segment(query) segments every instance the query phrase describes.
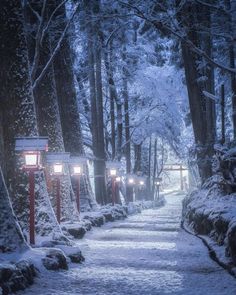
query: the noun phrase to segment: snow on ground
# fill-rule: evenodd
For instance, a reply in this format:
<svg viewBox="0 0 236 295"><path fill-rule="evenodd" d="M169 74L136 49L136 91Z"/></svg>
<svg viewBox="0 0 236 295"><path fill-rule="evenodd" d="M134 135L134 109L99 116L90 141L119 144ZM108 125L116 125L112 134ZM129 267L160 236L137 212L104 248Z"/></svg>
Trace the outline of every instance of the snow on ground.
<svg viewBox="0 0 236 295"><path fill-rule="evenodd" d="M187 233L180 228L181 212L181 203L183 196L176 193L166 195L167 205L161 208L145 210L140 214L129 217L125 220L106 224L101 228L94 229L86 235L84 239L79 241L78 245L82 250L86 260L82 265L73 265L69 271L52 272L42 272L32 287L17 294L58 295L74 294L89 295L108 295L139 294L156 295L160 294L193 295L203 294L208 295L236 295L236 280L209 258L208 251L199 239Z"/></svg>
<svg viewBox="0 0 236 295"><path fill-rule="evenodd" d="M193 192L184 199L184 224L190 231L194 232L203 238L215 252L220 261L230 267L236 275L236 267L232 268L233 264L235 265L236 261L236 209L236 194L224 195L217 189L202 189L202 190Z"/></svg>

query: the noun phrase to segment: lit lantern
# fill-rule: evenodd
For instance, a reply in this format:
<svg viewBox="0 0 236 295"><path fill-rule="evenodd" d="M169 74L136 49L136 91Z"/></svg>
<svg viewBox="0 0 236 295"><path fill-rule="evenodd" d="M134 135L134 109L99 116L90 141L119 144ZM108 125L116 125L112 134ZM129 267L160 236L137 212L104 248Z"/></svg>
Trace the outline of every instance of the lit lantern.
<svg viewBox="0 0 236 295"><path fill-rule="evenodd" d="M35 172L42 170L41 156L41 152L47 151L48 143L48 137L17 137L15 143L15 152L23 152L24 161L23 170L27 171L29 175L29 206L30 211L29 214L29 236L30 244L35 244L35 181L34 176Z"/></svg>
<svg viewBox="0 0 236 295"><path fill-rule="evenodd" d="M61 163L57 163L53 164L53 175L63 175L63 164Z"/></svg>
<svg viewBox="0 0 236 295"><path fill-rule="evenodd" d="M46 158L47 163L50 165L51 174L55 176L63 176L65 173L65 169L64 165L67 163L69 163L70 153L60 152L49 152L51 153L47 153Z"/></svg>
<svg viewBox="0 0 236 295"><path fill-rule="evenodd" d="M73 157L70 157L71 176L74 176L77 184L76 187L76 197L77 209L79 213L80 211L80 177L82 176L83 170L83 165L87 165L88 161L89 160L85 157L71 156Z"/></svg>
<svg viewBox="0 0 236 295"><path fill-rule="evenodd" d="M159 200L160 196L160 190L161 178L157 178L156 182L155 182L157 189L157 193L156 191L157 195L157 199Z"/></svg>
<svg viewBox="0 0 236 295"><path fill-rule="evenodd" d="M82 173L82 167L78 165L74 165L76 166L73 166L73 175L81 175Z"/></svg>
<svg viewBox="0 0 236 295"><path fill-rule="evenodd" d="M34 170L36 171L41 169L42 168L41 157L41 152L46 151L47 151L48 138L46 137L18 137L16 138L15 147L15 151L18 152L23 152L24 162L23 167L21 167L25 170Z"/></svg>
<svg viewBox="0 0 236 295"><path fill-rule="evenodd" d="M110 170L110 175L113 177L117 175L117 170L113 168L111 169Z"/></svg>
<svg viewBox="0 0 236 295"><path fill-rule="evenodd" d="M120 168L121 168L121 163L117 161L107 161L106 163L106 167L109 172L109 174L112 178L113 177L117 176L118 173Z"/></svg>
<svg viewBox="0 0 236 295"><path fill-rule="evenodd" d="M118 161L107 161L106 163L106 167L109 172L109 176L111 177L111 184L112 202L113 207L116 202L118 183L120 181L120 177L118 175L119 171L121 167L121 163Z"/></svg>
<svg viewBox="0 0 236 295"><path fill-rule="evenodd" d="M118 182L122 181L121 180L121 177L117 176L119 177L116 177L115 181Z"/></svg>
<svg viewBox="0 0 236 295"><path fill-rule="evenodd" d="M136 182L134 182L134 177L133 179L132 177L128 179L128 183L131 185L132 185Z"/></svg>
<svg viewBox="0 0 236 295"><path fill-rule="evenodd" d="M48 153L46 156L47 163L50 165L51 173L54 177L56 181L56 214L58 222L59 223L60 223L61 217L61 179L65 174L65 169L64 164L69 163L70 153L60 152L51 152L53 153Z"/></svg>
<svg viewBox="0 0 236 295"><path fill-rule="evenodd" d="M39 151L30 151L28 152L24 152L24 158L25 162L24 167L26 170L31 169L36 169L41 167L42 165L41 160L41 156Z"/></svg>

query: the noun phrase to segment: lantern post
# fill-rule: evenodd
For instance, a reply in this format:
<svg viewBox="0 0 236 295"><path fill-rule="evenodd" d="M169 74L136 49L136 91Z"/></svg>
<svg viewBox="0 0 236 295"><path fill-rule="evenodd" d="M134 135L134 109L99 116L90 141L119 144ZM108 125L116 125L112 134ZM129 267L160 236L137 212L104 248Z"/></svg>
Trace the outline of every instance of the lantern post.
<svg viewBox="0 0 236 295"><path fill-rule="evenodd" d="M24 164L22 166L22 170L28 173L29 177L29 191L28 189L29 195L29 240L31 245L35 245L35 173L40 171L43 167L42 168L41 153L43 151L47 151L48 143L48 137L16 137L15 140L15 151L23 153Z"/></svg>
<svg viewBox="0 0 236 295"><path fill-rule="evenodd" d="M116 183L117 183L121 180L120 179L118 175L119 170L121 166L121 163L117 161L107 161L106 164L106 168L108 169L108 173L111 179L111 183L112 201L112 205L114 206L116 202L117 204L116 191L117 186Z"/></svg>
<svg viewBox="0 0 236 295"><path fill-rule="evenodd" d="M157 198L159 201L160 193L160 187L162 179L162 177L161 179L160 177L156 179L155 183L157 190Z"/></svg>
<svg viewBox="0 0 236 295"><path fill-rule="evenodd" d="M132 195L132 202L136 201L135 200L134 192L134 188L136 183L135 180L135 176L133 175L128 175L127 178L127 185L131 187Z"/></svg>
<svg viewBox="0 0 236 295"><path fill-rule="evenodd" d="M66 153L62 152L54 153L52 152L47 154L46 159L47 162L50 166L50 174L55 178L56 182L56 215L58 223L62 222L61 221L61 179L65 174L66 176L65 169L65 164L69 162L70 153Z"/></svg>
<svg viewBox="0 0 236 295"><path fill-rule="evenodd" d="M70 159L70 164L71 176L77 177L76 178L77 182L76 189L76 197L77 209L80 214L81 209L80 206L80 177L82 176L83 172L83 167L86 163L87 165L87 158L85 157L81 157L71 156Z"/></svg>
<svg viewBox="0 0 236 295"><path fill-rule="evenodd" d="M112 205L114 206L116 199L115 195L116 193L116 183L115 179L116 181L117 170L115 168L111 168L113 169L110 169L110 174L112 182Z"/></svg>

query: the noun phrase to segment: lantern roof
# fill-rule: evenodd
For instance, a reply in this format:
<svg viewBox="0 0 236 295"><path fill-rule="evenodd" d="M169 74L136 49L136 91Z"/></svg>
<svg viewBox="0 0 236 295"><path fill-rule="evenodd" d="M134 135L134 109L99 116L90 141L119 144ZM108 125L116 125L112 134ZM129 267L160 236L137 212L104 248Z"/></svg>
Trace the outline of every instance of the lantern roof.
<svg viewBox="0 0 236 295"><path fill-rule="evenodd" d="M121 168L121 163L118 161L106 161L106 168L109 169L117 169Z"/></svg>
<svg viewBox="0 0 236 295"><path fill-rule="evenodd" d="M46 155L46 159L47 163L56 163L60 162L65 163L69 163L70 159L70 153L66 152L50 152L52 153L47 153Z"/></svg>
<svg viewBox="0 0 236 295"><path fill-rule="evenodd" d="M71 156L69 161L70 163L70 164L74 165L72 164L77 165L82 164L86 164L88 159L86 158L88 157L82 156Z"/></svg>
<svg viewBox="0 0 236 295"><path fill-rule="evenodd" d="M47 151L48 145L48 137L16 137L15 140L15 151Z"/></svg>

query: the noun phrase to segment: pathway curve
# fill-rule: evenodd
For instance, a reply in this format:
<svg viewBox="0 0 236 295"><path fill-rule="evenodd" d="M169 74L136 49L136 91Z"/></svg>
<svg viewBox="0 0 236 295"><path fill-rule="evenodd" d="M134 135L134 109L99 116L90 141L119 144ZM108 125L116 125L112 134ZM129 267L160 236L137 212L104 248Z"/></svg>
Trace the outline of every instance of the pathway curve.
<svg viewBox="0 0 236 295"><path fill-rule="evenodd" d="M166 206L155 210L145 210L140 214L129 217L125 220L107 224L101 228L92 230L79 244L86 259L84 265L73 265L69 271L63 272L51 272L38 278L35 285L20 294L50 295L56 294L61 295L69 294L94 295L160 295L165 294L188 295L236 295L236 280L209 258L208 251L199 239L186 233L180 228L181 212L181 203L183 196L177 193L173 193L166 196L167 202Z"/></svg>

